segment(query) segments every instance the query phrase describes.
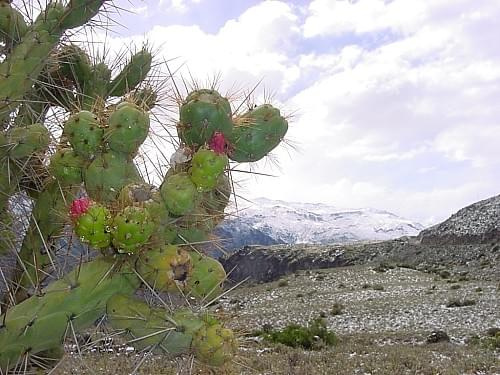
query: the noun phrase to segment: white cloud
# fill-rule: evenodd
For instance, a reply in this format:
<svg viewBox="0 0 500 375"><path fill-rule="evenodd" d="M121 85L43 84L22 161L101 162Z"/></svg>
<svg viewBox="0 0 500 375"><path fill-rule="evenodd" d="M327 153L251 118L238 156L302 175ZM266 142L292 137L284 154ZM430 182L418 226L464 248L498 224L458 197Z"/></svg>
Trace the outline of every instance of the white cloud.
<svg viewBox="0 0 500 375"><path fill-rule="evenodd" d="M391 1L326 2L318 0L311 3L309 16L302 25L296 8L282 1L265 1L248 9L237 18L229 21L215 33L207 33L197 26L155 26L146 34L155 46L162 46L159 58L181 57L173 65L178 66L184 62L193 76L201 80L222 72L222 93L237 83L242 87L251 87L262 78L266 88L277 93L288 109L297 111L287 137L299 145L299 153L280 147L275 153L280 161L280 170L267 161L258 164L256 170L280 176L276 178L254 178L242 173L236 178L244 180L243 196L264 196L294 200L329 202L341 206L370 206L387 209L427 223L444 218L464 205L498 193L500 127L500 47L493 36L500 35L500 7L495 8L486 0L473 2L462 0ZM397 36L387 40L356 44L357 39L346 37L349 33L374 33L391 29ZM318 35L334 40L341 47L326 53L308 44ZM139 46L141 37L112 39L109 44L116 47L136 42Z"/></svg>
<svg viewBox="0 0 500 375"><path fill-rule="evenodd" d="M327 34L341 34L346 32L363 33L378 31L386 29L391 29L397 31L412 31L416 29L425 17L426 9L423 1L403 0L396 0L389 2L382 0L361 0L357 1L337 0L313 0L309 6L309 15L304 24L304 33L305 37L310 37Z"/></svg>

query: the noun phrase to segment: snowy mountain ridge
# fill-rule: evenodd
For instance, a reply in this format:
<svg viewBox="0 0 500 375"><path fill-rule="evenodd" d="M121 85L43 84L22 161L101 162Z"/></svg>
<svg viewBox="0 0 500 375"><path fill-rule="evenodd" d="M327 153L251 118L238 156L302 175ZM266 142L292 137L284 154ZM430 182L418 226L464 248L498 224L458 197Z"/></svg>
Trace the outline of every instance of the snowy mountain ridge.
<svg viewBox="0 0 500 375"><path fill-rule="evenodd" d="M227 240L223 245L229 250L252 244L268 245L273 244L295 244L306 243L327 244L377 240L386 240L406 236L416 236L424 227L418 223L398 216L387 211L370 208L352 209L346 209L319 203L303 203L272 200L265 198L259 198L239 209L236 216L228 219L217 228L216 232L219 237Z"/></svg>

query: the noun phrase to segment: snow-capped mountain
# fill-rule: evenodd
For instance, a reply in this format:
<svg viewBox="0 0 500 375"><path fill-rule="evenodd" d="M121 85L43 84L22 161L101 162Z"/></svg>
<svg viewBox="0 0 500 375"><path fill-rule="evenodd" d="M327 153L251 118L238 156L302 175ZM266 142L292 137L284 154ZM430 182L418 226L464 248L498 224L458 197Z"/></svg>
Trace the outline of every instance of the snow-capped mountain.
<svg viewBox="0 0 500 375"><path fill-rule="evenodd" d="M271 200L264 198L258 198L238 211L235 217L226 219L216 230L217 237L224 239L223 247L230 251L246 245L258 244L260 245L310 243L325 244L375 240L384 240L396 238L403 236L415 236L424 228L421 224L405 219L386 211L368 208L354 209L342 209L324 204L300 203Z"/></svg>

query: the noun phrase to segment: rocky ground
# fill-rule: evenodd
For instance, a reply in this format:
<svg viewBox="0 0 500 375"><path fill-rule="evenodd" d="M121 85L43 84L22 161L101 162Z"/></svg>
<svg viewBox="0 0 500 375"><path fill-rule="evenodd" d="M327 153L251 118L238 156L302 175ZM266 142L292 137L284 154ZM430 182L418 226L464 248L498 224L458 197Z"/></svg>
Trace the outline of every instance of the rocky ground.
<svg viewBox="0 0 500 375"><path fill-rule="evenodd" d="M228 317L228 324L242 335L243 339L237 361L225 371L229 374L482 374L500 374L500 352L484 344L488 329L500 326L500 291L499 280L475 280L445 275L438 275L400 267L390 268L363 266L351 266L336 268L300 271L272 282L238 286L211 308ZM306 324L310 319L323 316L330 330L340 338L337 345L317 351L305 351L263 341L250 334L266 325L279 329L290 323ZM120 372L130 373L143 357L127 354L88 354L81 359L77 356L67 356L54 374L94 374L98 366L100 373L112 374ZM142 362L138 374L209 374L208 370L190 362L189 358L167 362L164 357L151 356ZM433 331L445 331L449 337L449 342L427 343ZM457 302L471 301L468 306L456 307ZM218 369L215 374L224 372Z"/></svg>

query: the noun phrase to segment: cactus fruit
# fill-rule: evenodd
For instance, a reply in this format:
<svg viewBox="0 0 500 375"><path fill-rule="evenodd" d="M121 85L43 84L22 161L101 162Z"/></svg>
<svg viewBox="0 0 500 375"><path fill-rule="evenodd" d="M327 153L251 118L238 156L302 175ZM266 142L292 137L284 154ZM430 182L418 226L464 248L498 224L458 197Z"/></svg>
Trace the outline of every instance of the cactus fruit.
<svg viewBox="0 0 500 375"><path fill-rule="evenodd" d="M193 155L192 162L192 166L190 171L191 179L197 187L198 191L203 192L212 190L216 187L218 178L223 172L228 162L227 156L223 154L218 154L211 150L201 148Z"/></svg>
<svg viewBox="0 0 500 375"><path fill-rule="evenodd" d="M155 226L148 212L145 208L132 206L127 206L114 217L111 231L112 235L112 243L119 253L134 253L143 245L148 241L155 227Z"/></svg>
<svg viewBox="0 0 500 375"><path fill-rule="evenodd" d="M288 129L288 122L280 113L278 109L268 104L264 104L248 111L244 114L235 119L236 124L231 137L231 142L232 150L229 154L230 159L239 162L252 162L260 160L277 146L281 141L285 135Z"/></svg>
<svg viewBox="0 0 500 375"><path fill-rule="evenodd" d="M231 121L232 114L230 105L227 99L222 97L219 93L214 90L207 90L203 89L194 91L187 96L180 109L180 121L177 126L179 136L183 142L192 147L196 148L205 144L213 137L215 132L223 133L226 138L230 136L232 131L233 125Z"/></svg>
<svg viewBox="0 0 500 375"><path fill-rule="evenodd" d="M10 146L9 153L9 157L16 159L27 157L37 152L40 152L44 153L49 144L50 138L48 130L41 124L37 123L23 128L18 127L10 129L7 134L8 142Z"/></svg>
<svg viewBox="0 0 500 375"><path fill-rule="evenodd" d="M112 221L112 216L108 209L104 206L94 202L91 202L86 209L82 207L74 208L78 205L73 204L71 214L75 222L75 232L82 242L89 243L92 247L99 248L105 248L109 246L111 241L111 235L110 233ZM81 211L79 215L75 212Z"/></svg>
<svg viewBox="0 0 500 375"><path fill-rule="evenodd" d="M61 185L73 185L80 184L83 180L82 170L85 163L83 158L78 155L71 149L59 149L51 158L49 169L50 173L56 178Z"/></svg>
<svg viewBox="0 0 500 375"><path fill-rule="evenodd" d="M142 255L137 261L136 266L137 270L149 285L159 291L163 291L178 292L186 288L186 282L189 278L192 272L192 260L188 252L181 247L173 245L165 245L163 246L149 250Z"/></svg>
<svg viewBox="0 0 500 375"><path fill-rule="evenodd" d="M226 279L226 274L222 265L216 260L210 257L191 251L190 253L193 265L193 271L187 282L187 289L192 296L210 301L220 295L222 291L222 284Z"/></svg>
<svg viewBox="0 0 500 375"><path fill-rule="evenodd" d="M109 95L114 96L122 96L135 89L138 84L143 81L149 72L150 68L151 68L152 56L150 52L146 50L142 50L133 55L128 63L118 75L118 76L111 81L109 85Z"/></svg>
<svg viewBox="0 0 500 375"><path fill-rule="evenodd" d="M200 360L211 366L221 366L231 360L238 346L236 339L232 330L223 327L220 323L212 321L207 321L199 330L194 333L192 346L195 356Z"/></svg>
<svg viewBox="0 0 500 375"><path fill-rule="evenodd" d="M185 215L194 209L197 199L197 195L198 195L196 187L187 173L179 173L167 177L164 181L160 188L160 194L168 210L172 215L179 216Z"/></svg>
<svg viewBox="0 0 500 375"><path fill-rule="evenodd" d="M109 151L98 155L87 168L84 173L84 179L86 191L92 199L102 202L109 202L115 200L123 187L135 181L140 181L140 177L134 164L127 159L125 155L113 151Z"/></svg>
<svg viewBox="0 0 500 375"><path fill-rule="evenodd" d="M144 112L134 103L124 102L119 104L111 115L109 121L109 127L106 133L105 138L110 149L114 151L130 154L134 154L146 138L149 130L150 123L148 114Z"/></svg>
<svg viewBox="0 0 500 375"><path fill-rule="evenodd" d="M69 118L65 124L63 133L68 139L76 154L91 160L98 151L102 141L103 135L103 130L100 126L96 115L89 111L80 111Z"/></svg>

